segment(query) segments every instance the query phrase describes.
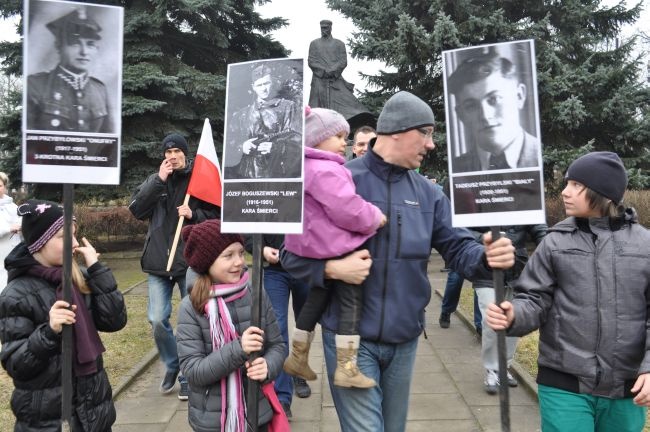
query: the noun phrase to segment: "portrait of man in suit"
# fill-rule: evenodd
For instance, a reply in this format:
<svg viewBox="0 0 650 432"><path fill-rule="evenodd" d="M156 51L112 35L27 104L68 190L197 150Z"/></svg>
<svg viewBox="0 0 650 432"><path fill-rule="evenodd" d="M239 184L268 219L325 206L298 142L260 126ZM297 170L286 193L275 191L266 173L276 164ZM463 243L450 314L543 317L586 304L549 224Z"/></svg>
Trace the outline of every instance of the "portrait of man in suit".
<svg viewBox="0 0 650 432"><path fill-rule="evenodd" d="M449 95L454 95L453 113L462 125L462 131L455 136L463 141L462 145L456 145L450 156L452 160L452 169L454 173L475 171L512 169L517 168L532 168L540 166L540 142L535 134L524 127L523 118L530 114L531 104L526 103L530 93L522 72L517 64L517 55L508 56L494 46L485 49L475 50L458 57L460 61L447 78L447 90Z"/></svg>

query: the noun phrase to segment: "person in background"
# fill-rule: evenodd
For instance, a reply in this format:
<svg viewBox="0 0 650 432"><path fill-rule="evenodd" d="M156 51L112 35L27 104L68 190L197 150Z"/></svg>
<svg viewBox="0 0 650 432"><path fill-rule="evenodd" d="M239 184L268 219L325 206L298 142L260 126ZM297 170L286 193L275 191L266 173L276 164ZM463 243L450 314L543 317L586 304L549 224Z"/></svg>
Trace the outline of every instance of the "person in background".
<svg viewBox="0 0 650 432"><path fill-rule="evenodd" d="M4 172L0 172L0 258L4 264L0 267L0 292L4 289L7 283L7 272L5 267L4 260L10 252L21 240L21 219L17 214L17 207L13 200L13 198L7 195L9 184L9 178Z"/></svg>
<svg viewBox="0 0 650 432"><path fill-rule="evenodd" d="M61 333L64 325L72 326L73 343L72 356L72 415L70 425L72 431L109 432L116 419L116 412L112 398L112 391L107 374L103 367L102 354L105 350L98 332L117 332L126 326L127 314L124 299L110 270L98 261L99 255L85 237L78 243L76 237L76 224L72 228L72 253L82 257L87 268L81 268L72 260L72 303L62 300L63 266L64 255L63 208L57 203L40 200L29 200L17 208L22 220L23 242L16 246L5 260L10 281L0 296L0 337L2 341L1 364L15 384L11 399L11 408L16 419L14 431L55 431L61 429L62 419L61 379L63 358Z"/></svg>
<svg viewBox="0 0 650 432"><path fill-rule="evenodd" d="M178 350L182 371L189 384L188 421L193 430L207 432L211 431L238 432L248 431L246 417L246 398L247 380L255 380L262 384L272 381L280 373L285 356L285 348L270 300L262 289L261 327L251 326L251 311L252 297L249 285L249 274L246 270L244 240L240 235L221 233L221 221L216 219L184 227L182 233L185 244L184 254L186 261L198 275L190 294L183 299L179 308L177 331ZM274 414L271 404L260 391L258 395L258 430L265 431ZM252 353L261 353L253 361L249 357Z"/></svg>
<svg viewBox="0 0 650 432"><path fill-rule="evenodd" d="M451 314L456 311L459 303L461 292L464 282L463 276L459 273L449 269L442 269L448 272L444 293L441 305L441 312L439 318L439 324L441 328L446 329L450 327L451 319ZM473 317L475 329L479 337L482 337L482 316L478 301L478 295L474 292L473 310L474 312Z"/></svg>
<svg viewBox="0 0 650 432"><path fill-rule="evenodd" d="M465 281L461 274L448 268L440 270L448 272L447 279L441 305L441 312L439 318L439 324L441 328L446 329L450 327L451 319L451 314L456 311L460 300L461 290ZM478 296L474 291L473 300L473 317L475 329L479 337L482 337L482 317L478 302ZM449 199L449 183L448 179L444 182L444 186L440 185L435 179L431 180L442 189Z"/></svg>
<svg viewBox="0 0 650 432"><path fill-rule="evenodd" d="M274 311L285 345L289 346L288 327L288 311L290 297L294 318L299 315L309 291L309 287L291 276L282 266L279 257L279 251L284 241L284 235L276 234L263 234L262 239L262 255L267 264L264 268L263 281L264 288L273 306ZM274 387L280 402L288 418L292 417L291 407L293 391L299 398L308 398L311 394L311 388L303 378L290 376L282 370L275 380ZM252 252L252 236L245 236L245 247L248 252ZM288 353L288 348L285 352L285 357Z"/></svg>
<svg viewBox="0 0 650 432"><path fill-rule="evenodd" d="M367 151L370 140L376 137L376 133L375 129L370 126L361 126L354 131L353 144L352 151L355 158L363 156Z"/></svg>
<svg viewBox="0 0 650 432"><path fill-rule="evenodd" d="M565 177L566 185L561 194L567 218L553 226L532 255L514 286L514 298L497 305L491 302L487 311L487 323L493 330L506 330L509 336L522 336L539 328L538 374L537 378L542 431L568 431L638 432L643 429L650 400L650 271L650 232L639 224L636 211L622 203L627 184L626 169L618 155L611 152L592 152L578 158L567 169Z"/></svg>
<svg viewBox="0 0 650 432"><path fill-rule="evenodd" d="M544 224L537 224L533 225L500 226L500 231L511 240L515 248L515 265L504 272L504 286L508 293L507 298L511 297L512 286L520 275L528 260L528 251L525 243L529 240L537 246L547 234L548 226ZM497 334L483 321L484 329L481 341L482 348L481 357L485 375L484 386L486 393L493 395L498 393L499 387L499 374ZM481 315L486 320L487 306L495 301L495 292L493 279L478 279L473 281L473 287L477 297ZM506 337L506 353L508 368L512 364L518 341L518 337ZM507 370L507 379L509 387L516 387L518 383L515 377ZM478 241L485 232L491 229L487 227L482 228L472 228Z"/></svg>
<svg viewBox="0 0 650 432"><path fill-rule="evenodd" d="M467 230L451 227L450 201L433 183L416 172L428 152L434 149L433 136L435 122L432 110L426 102L409 92L401 91L388 98L377 121L377 138L371 140L368 153L347 163L359 195L378 206L389 222L359 250L342 258L328 260L306 259L283 249L281 256L283 267L310 286L324 287L327 279L343 280L348 283L363 285L363 303L359 331L361 338L357 363L363 374L377 381L377 386L365 389L344 388L333 385L333 377L337 365L335 335L339 320L339 300L334 296L321 319L324 352L331 392L342 431L405 431L409 402L409 394L419 337L424 329L424 311L432 295L426 267L433 247L439 252L448 266L470 279L489 276L492 268L509 269L514 263L514 250L509 239L501 238L493 242L489 233L485 237L485 246L479 245Z"/></svg>
<svg viewBox="0 0 650 432"><path fill-rule="evenodd" d="M219 208L206 202L190 197L188 204L184 204L184 199L192 172L192 163L188 158L188 146L184 137L177 133L171 133L163 139L161 148L164 158L159 167L159 171L150 175L133 193L129 209L137 219L149 221L141 262L142 271L147 273L148 295L148 319L151 324L153 335L161 360L166 365L166 372L158 390L165 395L173 391L177 377L180 385L178 396L180 400L187 400L188 394L187 383L183 376L179 376L179 366L176 342L170 320L172 309L173 286L177 285L182 299L187 294L186 279L187 265L183 256L183 241L179 242L169 270L167 265L179 218L184 218L184 224L193 224L219 217Z"/></svg>

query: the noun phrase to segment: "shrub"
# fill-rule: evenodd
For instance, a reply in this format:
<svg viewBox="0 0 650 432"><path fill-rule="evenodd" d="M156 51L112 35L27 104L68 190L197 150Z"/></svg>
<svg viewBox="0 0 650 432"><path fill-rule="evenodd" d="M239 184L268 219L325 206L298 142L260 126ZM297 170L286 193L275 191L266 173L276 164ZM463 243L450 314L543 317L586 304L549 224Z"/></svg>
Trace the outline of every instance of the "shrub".
<svg viewBox="0 0 650 432"><path fill-rule="evenodd" d="M130 212L126 206L106 207L96 207L84 205L75 206L75 213L80 232L83 236L94 239L97 241L110 243L112 242L128 240L138 241L147 233L147 223L136 219Z"/></svg>
<svg viewBox="0 0 650 432"><path fill-rule="evenodd" d="M639 223L647 227L650 225L650 190L628 190L624 196L624 204L629 207L634 207L638 213ZM553 196L546 196L545 204L546 208L547 224L551 226L562 220L566 217L564 211L564 206L560 193Z"/></svg>

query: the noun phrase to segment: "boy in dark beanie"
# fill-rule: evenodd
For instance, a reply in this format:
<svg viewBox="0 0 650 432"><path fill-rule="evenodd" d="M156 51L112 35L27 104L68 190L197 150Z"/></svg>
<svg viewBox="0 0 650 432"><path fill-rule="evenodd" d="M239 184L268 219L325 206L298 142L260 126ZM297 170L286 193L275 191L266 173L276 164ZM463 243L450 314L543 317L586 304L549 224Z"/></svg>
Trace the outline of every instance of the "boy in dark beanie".
<svg viewBox="0 0 650 432"><path fill-rule="evenodd" d="M650 401L650 334L648 328L650 301L647 294L650 287L650 231L639 225L634 208L625 208L622 202L627 183L627 175L621 159L612 152L593 152L579 158L570 165L566 174L566 186L562 192L567 218L551 228L528 262L514 287L515 295L512 301L488 306L487 323L495 330L507 329L509 336L523 336L539 328L538 384L542 430L592 430L618 432L642 431Z"/></svg>
<svg viewBox="0 0 650 432"><path fill-rule="evenodd" d="M192 164L188 157L188 146L184 137L177 133L171 133L162 140L161 148L164 158L157 172L150 175L134 192L129 209L136 218L149 221L149 226L141 261L142 271L148 274L149 301L148 306L148 319L152 326L154 338L161 358L167 369L159 390L165 394L172 391L179 372L179 367L176 343L169 319L172 311L171 301L174 285L178 285L182 299L187 293L186 278L187 265L182 255L183 241L179 243L171 263L171 268L167 270L168 259L179 218L184 218L184 224L193 224L218 217L220 208L190 196L188 203L183 203L191 175ZM181 385L179 396L180 400L186 400L188 392L185 379L179 377Z"/></svg>

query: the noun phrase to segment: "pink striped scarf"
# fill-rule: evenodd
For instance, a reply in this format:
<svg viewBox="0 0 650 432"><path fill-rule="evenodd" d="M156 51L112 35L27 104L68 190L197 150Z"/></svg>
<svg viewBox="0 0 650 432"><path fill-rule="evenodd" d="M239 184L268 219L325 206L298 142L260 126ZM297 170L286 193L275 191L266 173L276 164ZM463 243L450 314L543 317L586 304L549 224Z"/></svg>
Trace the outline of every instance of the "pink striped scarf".
<svg viewBox="0 0 650 432"><path fill-rule="evenodd" d="M239 281L233 284L215 284L211 285L210 299L204 308L210 324L210 333L213 347L213 351L217 351L226 344L239 339L226 303L242 298L248 291L249 272L245 272ZM232 372L220 381L221 393L221 430L225 432L246 432L245 418L246 414L246 406L243 391L243 381L241 367Z"/></svg>

